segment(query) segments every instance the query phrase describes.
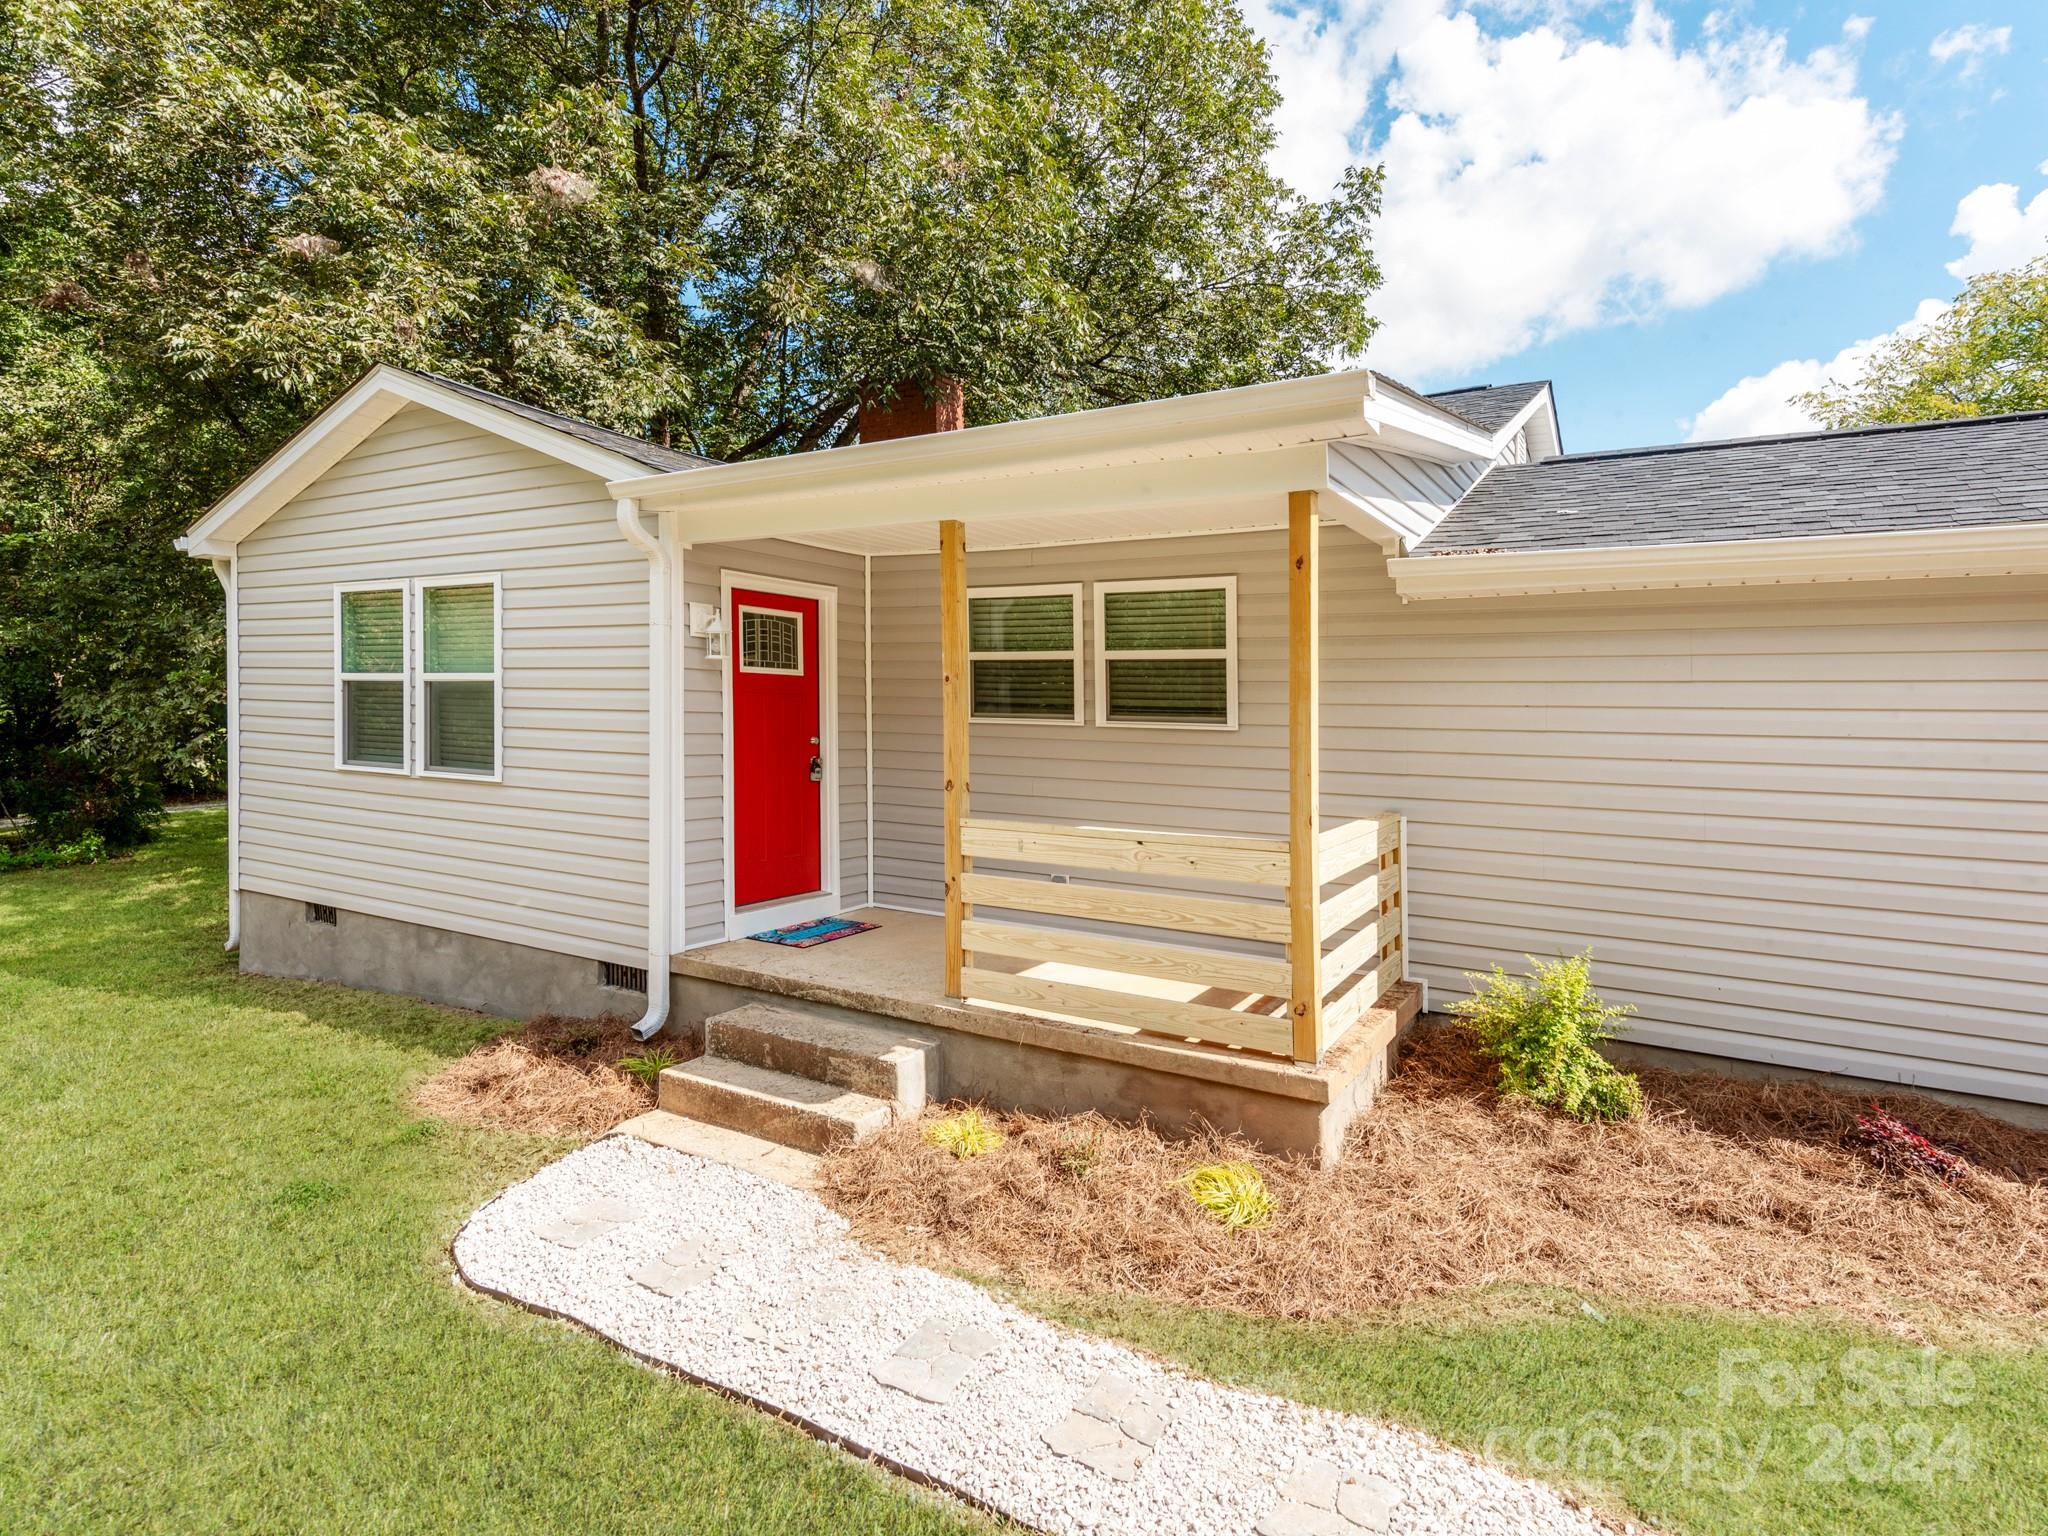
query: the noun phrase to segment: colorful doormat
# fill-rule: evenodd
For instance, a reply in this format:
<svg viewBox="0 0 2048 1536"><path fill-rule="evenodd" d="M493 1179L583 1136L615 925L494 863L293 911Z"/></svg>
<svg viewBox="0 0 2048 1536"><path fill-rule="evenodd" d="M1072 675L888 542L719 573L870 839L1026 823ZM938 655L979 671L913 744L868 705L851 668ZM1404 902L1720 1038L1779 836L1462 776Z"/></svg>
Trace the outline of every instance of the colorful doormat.
<svg viewBox="0 0 2048 1536"><path fill-rule="evenodd" d="M840 918L826 918L787 926L749 935L749 939L792 947L807 948L871 930L879 925Z"/></svg>

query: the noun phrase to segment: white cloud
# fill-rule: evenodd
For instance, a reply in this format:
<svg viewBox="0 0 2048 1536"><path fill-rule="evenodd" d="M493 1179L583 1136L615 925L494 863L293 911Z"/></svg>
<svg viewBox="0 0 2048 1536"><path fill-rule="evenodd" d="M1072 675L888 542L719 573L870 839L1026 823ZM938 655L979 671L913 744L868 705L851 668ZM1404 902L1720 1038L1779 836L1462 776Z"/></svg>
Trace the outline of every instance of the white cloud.
<svg viewBox="0 0 2048 1536"><path fill-rule="evenodd" d="M1825 384L1847 382L1858 376L1876 351L1896 337L1916 335L1946 312L1947 304L1931 298L1920 302L1912 319L1888 333L1853 343L1828 360L1810 359L1783 361L1765 373L1740 380L1686 423L1688 442L1814 430L1820 424L1793 401L1795 396L1818 389Z"/></svg>
<svg viewBox="0 0 2048 1536"><path fill-rule="evenodd" d="M1880 197L1899 126L1858 94L1853 46L1868 24L1853 17L1843 44L1794 58L1783 35L1711 17L1698 43L1681 47L1668 18L1644 0L1616 40L1585 36L1567 18L1497 35L1447 0L1309 0L1251 0L1246 12L1267 37L1284 95L1276 169L1304 191L1322 192L1350 162L1383 160L1388 178L1375 247L1388 280L1374 307L1385 322L1368 360L1392 373L1436 377L1477 366L1571 331L1703 304L1754 282L1774 260L1837 250ZM1364 139L1367 117L1382 90L1388 124L1376 141Z"/></svg>
<svg viewBox="0 0 2048 1536"><path fill-rule="evenodd" d="M1970 241L1968 252L1946 266L1954 277L1965 279L1987 272L2012 269L2048 253L2048 189L2037 194L2022 210L2017 186L2006 183L1981 185L1960 200L1949 232ZM2048 164L2043 164L2042 173L2048 176Z"/></svg>
<svg viewBox="0 0 2048 1536"><path fill-rule="evenodd" d="M1929 56L1937 64L1945 65L1960 59L1959 77L1966 79L1974 75L1988 56L2006 54L2010 48L2012 30L2010 26L1989 26L1977 23L1968 23L1937 34L1929 45Z"/></svg>

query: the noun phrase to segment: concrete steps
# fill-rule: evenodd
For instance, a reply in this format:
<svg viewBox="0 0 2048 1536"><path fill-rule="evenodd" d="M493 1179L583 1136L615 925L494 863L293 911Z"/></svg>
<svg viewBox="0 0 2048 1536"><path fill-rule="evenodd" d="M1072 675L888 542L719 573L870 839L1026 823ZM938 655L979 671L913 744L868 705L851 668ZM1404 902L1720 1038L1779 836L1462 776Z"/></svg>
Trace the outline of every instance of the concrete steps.
<svg viewBox="0 0 2048 1536"><path fill-rule="evenodd" d="M814 1016L758 1002L730 1010L706 1020L706 1056L661 1072L658 1088L659 1110L814 1154L874 1136L900 1115L915 1113L925 1105L931 1045L885 1028Z"/></svg>

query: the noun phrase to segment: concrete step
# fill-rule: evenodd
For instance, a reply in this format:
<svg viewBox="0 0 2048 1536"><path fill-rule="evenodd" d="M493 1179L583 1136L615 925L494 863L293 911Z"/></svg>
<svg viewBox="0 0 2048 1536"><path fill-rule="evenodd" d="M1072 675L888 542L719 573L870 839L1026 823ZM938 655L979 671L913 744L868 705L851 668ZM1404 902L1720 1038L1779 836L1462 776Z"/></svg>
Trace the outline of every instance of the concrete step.
<svg viewBox="0 0 2048 1536"><path fill-rule="evenodd" d="M835 1086L886 1101L901 1114L916 1114L925 1106L935 1045L888 1028L806 1014L767 1003L750 1003L707 1019L706 1054Z"/></svg>
<svg viewBox="0 0 2048 1536"><path fill-rule="evenodd" d="M895 1112L888 1101L829 1084L725 1058L707 1056L663 1071L659 1077L658 1108L812 1153L822 1153L837 1145L866 1140L887 1127Z"/></svg>
<svg viewBox="0 0 2048 1536"><path fill-rule="evenodd" d="M794 1188L809 1189L814 1186L821 1158L815 1154L655 1108L617 1126L613 1134L629 1136L739 1168Z"/></svg>

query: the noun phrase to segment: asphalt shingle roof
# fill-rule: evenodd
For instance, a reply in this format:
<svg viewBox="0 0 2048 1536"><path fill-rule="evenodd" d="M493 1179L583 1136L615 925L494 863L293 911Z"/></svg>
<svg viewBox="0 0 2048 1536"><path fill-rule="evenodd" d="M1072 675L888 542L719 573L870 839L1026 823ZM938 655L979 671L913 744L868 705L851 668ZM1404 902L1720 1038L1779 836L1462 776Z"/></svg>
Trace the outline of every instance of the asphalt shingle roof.
<svg viewBox="0 0 2048 1536"><path fill-rule="evenodd" d="M1435 404L1453 411L1493 432L1504 426L1532 400L1548 386L1548 381L1530 381L1506 385L1472 387L1436 392L1426 397Z"/></svg>
<svg viewBox="0 0 2048 1536"><path fill-rule="evenodd" d="M2007 416L1561 457L1526 465L1497 467L1484 476L1415 551L1419 554L1647 546L2048 521L2048 410Z"/></svg>
<svg viewBox="0 0 2048 1536"><path fill-rule="evenodd" d="M437 375L420 373L437 384L485 402L655 470L667 471L710 466L720 461L672 449L582 419L542 409L480 387Z"/></svg>

